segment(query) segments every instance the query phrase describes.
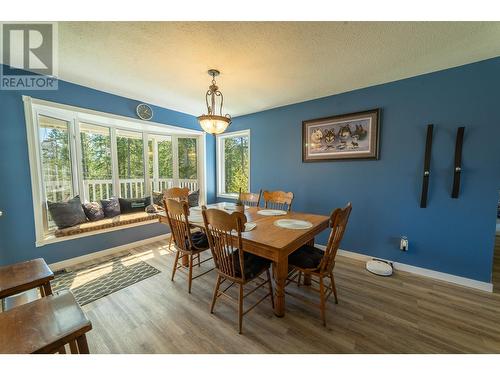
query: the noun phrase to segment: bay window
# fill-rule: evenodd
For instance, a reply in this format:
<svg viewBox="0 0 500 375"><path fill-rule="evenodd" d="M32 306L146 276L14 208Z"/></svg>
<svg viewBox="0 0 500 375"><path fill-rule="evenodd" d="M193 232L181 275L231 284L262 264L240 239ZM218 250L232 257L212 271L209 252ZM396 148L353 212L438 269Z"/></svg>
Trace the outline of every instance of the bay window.
<svg viewBox="0 0 500 375"><path fill-rule="evenodd" d="M187 187L192 191L200 190L201 203L205 203L203 156L205 139L202 132L168 125L159 124L30 98L24 96L29 151L37 245L53 242L52 233L55 228L47 208L47 201L60 202L79 195L82 202L98 201L114 196L126 198L138 198L151 196L153 191L161 191L174 186Z"/></svg>

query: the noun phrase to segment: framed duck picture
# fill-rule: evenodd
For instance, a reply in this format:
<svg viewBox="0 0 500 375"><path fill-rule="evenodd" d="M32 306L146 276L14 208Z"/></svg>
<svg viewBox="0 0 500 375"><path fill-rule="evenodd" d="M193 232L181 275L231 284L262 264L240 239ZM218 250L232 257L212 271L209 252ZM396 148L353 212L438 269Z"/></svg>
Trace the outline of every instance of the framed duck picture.
<svg viewBox="0 0 500 375"><path fill-rule="evenodd" d="M374 109L366 111L303 121L303 142L302 146L303 150L303 162L310 162L340 160L359 159L379 159L380 109Z"/></svg>

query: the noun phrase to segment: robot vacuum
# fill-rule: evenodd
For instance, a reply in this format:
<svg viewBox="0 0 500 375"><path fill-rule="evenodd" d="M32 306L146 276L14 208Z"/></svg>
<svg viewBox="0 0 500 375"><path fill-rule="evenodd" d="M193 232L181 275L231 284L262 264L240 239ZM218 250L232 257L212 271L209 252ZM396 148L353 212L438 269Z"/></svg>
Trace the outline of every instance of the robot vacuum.
<svg viewBox="0 0 500 375"><path fill-rule="evenodd" d="M383 276L391 276L393 273L393 269L392 264L386 261L381 260L377 259L372 259L372 260L366 262L366 269L370 272L376 275Z"/></svg>

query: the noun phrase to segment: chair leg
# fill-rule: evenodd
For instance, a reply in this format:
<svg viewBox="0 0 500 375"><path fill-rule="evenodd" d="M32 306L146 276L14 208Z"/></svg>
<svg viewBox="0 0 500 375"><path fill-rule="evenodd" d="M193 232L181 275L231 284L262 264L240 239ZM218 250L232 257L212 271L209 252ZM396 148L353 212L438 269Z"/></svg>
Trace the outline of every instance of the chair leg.
<svg viewBox="0 0 500 375"><path fill-rule="evenodd" d="M171 279L173 282L174 278L177 268L178 262L180 254L180 252L178 251L176 251L176 254L173 267L172 275Z"/></svg>
<svg viewBox="0 0 500 375"><path fill-rule="evenodd" d="M168 244L168 248L170 249L172 242L172 235L171 233Z"/></svg>
<svg viewBox="0 0 500 375"><path fill-rule="evenodd" d="M212 301L210 311L210 313L214 313L213 312L217 297L219 288L221 281L221 277L222 276L218 275L217 276L216 284L214 289Z"/></svg>
<svg viewBox="0 0 500 375"><path fill-rule="evenodd" d="M194 255L190 254L192 255L189 255L189 278L188 293L191 293L192 279L193 263L193 259Z"/></svg>
<svg viewBox="0 0 500 375"><path fill-rule="evenodd" d="M242 328L243 312L243 284L240 284L239 293L239 307L238 311L239 325L239 334L243 333L242 332Z"/></svg>
<svg viewBox="0 0 500 375"><path fill-rule="evenodd" d="M302 273L301 271L298 271L298 276L297 287L300 287L300 284Z"/></svg>
<svg viewBox="0 0 500 375"><path fill-rule="evenodd" d="M266 271L267 276L268 280L269 289L271 300L272 306L274 310L274 296L272 284L270 272L269 267Z"/></svg>
<svg viewBox="0 0 500 375"><path fill-rule="evenodd" d="M80 354L89 354L89 350L88 345L85 334L84 334L77 338L77 342L78 350Z"/></svg>
<svg viewBox="0 0 500 375"><path fill-rule="evenodd" d="M333 273L330 273L331 286L334 296L335 300L335 304L338 304L338 301L337 292L334 280Z"/></svg>
<svg viewBox="0 0 500 375"><path fill-rule="evenodd" d="M325 305L325 291L323 277L320 276L320 305L321 317L323 321L323 325L326 326L326 322Z"/></svg>
<svg viewBox="0 0 500 375"><path fill-rule="evenodd" d="M71 354L79 354L77 344L78 343L74 340L69 342L70 350Z"/></svg>
<svg viewBox="0 0 500 375"><path fill-rule="evenodd" d="M201 267L201 253L199 253L198 256L198 267Z"/></svg>

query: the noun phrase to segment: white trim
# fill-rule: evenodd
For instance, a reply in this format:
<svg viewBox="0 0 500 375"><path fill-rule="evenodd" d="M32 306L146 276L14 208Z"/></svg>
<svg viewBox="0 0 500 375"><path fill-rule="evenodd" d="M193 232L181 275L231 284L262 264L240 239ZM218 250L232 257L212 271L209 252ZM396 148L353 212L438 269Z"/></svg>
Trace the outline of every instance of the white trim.
<svg viewBox="0 0 500 375"><path fill-rule="evenodd" d="M60 111L64 111L72 117L77 117L79 121L105 125L106 126L111 126L138 131L138 124L141 132L156 133L154 132L166 133L170 133L199 136L204 134L203 131L187 129L178 126L142 120L138 118L134 118L93 110L86 108L62 104L35 98L29 96L23 95L23 101L27 101L36 107L49 107ZM105 117L105 124L101 123Z"/></svg>
<svg viewBox="0 0 500 375"><path fill-rule="evenodd" d="M224 138L248 137L248 156L249 154L248 163L249 174L248 181L248 191L250 191L251 181L251 133L250 129L245 129L247 130L243 130L216 135L216 164L217 196L218 198L237 199L239 194L231 193L227 193L222 191L225 184L225 176L224 149L222 146Z"/></svg>
<svg viewBox="0 0 500 375"><path fill-rule="evenodd" d="M168 239L170 236L170 234L164 234L158 236L141 240L107 249L100 251L95 252L81 256L62 261L49 264L50 269L53 271L57 271L81 263L97 258L109 255L127 250L133 248L146 245L151 243Z"/></svg>
<svg viewBox="0 0 500 375"><path fill-rule="evenodd" d="M392 264L395 270L402 271L430 278L455 284L488 292L493 292L493 284L472 279L441 272L433 270L397 262L393 262L389 260L385 260ZM344 250L338 249L338 255L362 261L367 261L373 259L374 257L368 255ZM325 249L325 245L315 245L321 249ZM380 259L382 258L375 257L375 258Z"/></svg>
<svg viewBox="0 0 500 375"><path fill-rule="evenodd" d="M46 236L40 240L35 241L35 247L41 247L45 245L76 239L85 237L92 236L114 231L146 225L158 223L160 222L157 220L147 220L149 221L144 221L116 226L78 234L60 237L56 237L52 234Z"/></svg>

